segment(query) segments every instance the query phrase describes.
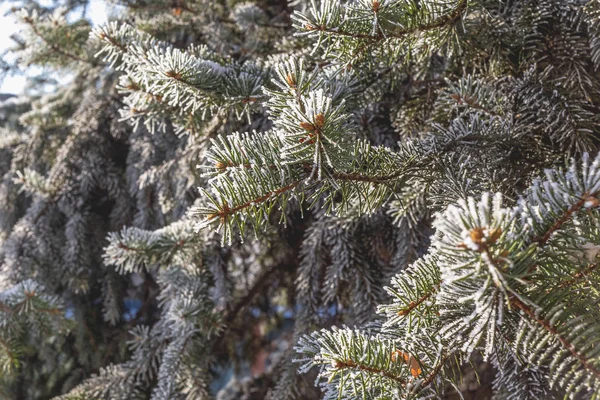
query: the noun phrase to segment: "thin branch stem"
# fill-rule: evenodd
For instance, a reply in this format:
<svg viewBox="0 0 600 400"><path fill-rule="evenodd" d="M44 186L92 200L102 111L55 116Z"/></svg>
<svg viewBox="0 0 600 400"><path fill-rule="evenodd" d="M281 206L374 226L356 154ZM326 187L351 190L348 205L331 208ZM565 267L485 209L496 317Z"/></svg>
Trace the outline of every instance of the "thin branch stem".
<svg viewBox="0 0 600 400"><path fill-rule="evenodd" d="M550 238L553 233L562 227L562 225L568 221L574 213L578 212L585 204L587 200L591 197L595 198L599 192L592 193L594 194L589 194L585 193L579 200L566 210L556 222L542 235L534 239L534 242L538 244L540 247L544 247ZM534 264L533 266L529 268L528 273L534 272L538 265Z"/></svg>
<svg viewBox="0 0 600 400"><path fill-rule="evenodd" d="M453 94L449 96L459 104L463 103L474 109L477 109L483 111L488 114L494 116L499 115L495 112L489 109L477 102L477 99L475 99L468 97L464 97L457 94Z"/></svg>
<svg viewBox="0 0 600 400"><path fill-rule="evenodd" d="M589 194L585 193L580 199L564 212L562 216L540 237L533 240L538 243L540 247L543 247L547 242L552 234L559 229L560 229L563 224L569 220L572 215L580 210L585 204L587 200L591 197L595 197L598 193Z"/></svg>
<svg viewBox="0 0 600 400"><path fill-rule="evenodd" d="M437 285L433 286L429 292L425 294L416 301L413 301L408 304L408 306L401 310L397 312L398 317L399 316L405 316L411 312L421 304L426 301L432 296L434 295L439 288L441 284L441 280Z"/></svg>
<svg viewBox="0 0 600 400"><path fill-rule="evenodd" d="M335 172L331 175L336 179L340 180L353 181L364 182L377 183L386 183L390 181L394 180L404 175L407 172L404 170L399 170L395 172L387 175L381 176L373 176L363 175L359 173L351 173Z"/></svg>
<svg viewBox="0 0 600 400"><path fill-rule="evenodd" d="M441 357L440 361L436 366L427 376L423 381L419 383L419 387L423 388L431 384L435 378L441 371L445 363L448 359L451 356L447 355L445 355Z"/></svg>
<svg viewBox="0 0 600 400"><path fill-rule="evenodd" d="M208 217L209 221L217 217L221 218L221 220L225 220L229 216L252 206L263 203L267 201L271 198L279 195L289 191L297 187L303 180L297 180L289 184L274 190L270 191L263 195L259 197L246 202L235 207L231 208L226 204L223 205L221 210Z"/></svg>
<svg viewBox="0 0 600 400"><path fill-rule="evenodd" d="M223 320L224 324L228 325L232 323L242 309L250 304L252 300L266 285L271 284L269 279L272 274L281 268L281 264L275 264L265 271L263 272L261 276L257 278L253 285L244 296L239 299L224 315Z"/></svg>
<svg viewBox="0 0 600 400"><path fill-rule="evenodd" d="M4 346L5 352L6 354L11 361L12 364L15 364L17 362L17 358L11 350L7 342L0 336L0 344L3 348Z"/></svg>
<svg viewBox="0 0 600 400"><path fill-rule="evenodd" d="M359 369L359 370L380 375L397 382L404 386L407 383L406 380L385 370L373 367L371 367L349 359L345 360L336 360L335 365L336 369Z"/></svg>

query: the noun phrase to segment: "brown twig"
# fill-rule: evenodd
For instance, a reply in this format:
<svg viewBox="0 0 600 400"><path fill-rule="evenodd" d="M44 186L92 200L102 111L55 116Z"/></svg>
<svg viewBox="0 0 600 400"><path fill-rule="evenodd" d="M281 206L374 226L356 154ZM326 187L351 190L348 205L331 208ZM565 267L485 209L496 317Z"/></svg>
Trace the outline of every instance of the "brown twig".
<svg viewBox="0 0 600 400"><path fill-rule="evenodd" d="M434 286L433 286L431 290L416 301L413 301L408 304L405 308L397 312L398 317L399 316L405 316L411 312L421 304L430 298L437 290L440 286L441 282Z"/></svg>
<svg viewBox="0 0 600 400"><path fill-rule="evenodd" d="M380 183L386 183L402 176L407 171L403 170L399 170L391 174L382 176L373 176L363 175L359 173L351 173L335 172L331 175L335 178L340 180L355 181L361 182Z"/></svg>
<svg viewBox="0 0 600 400"><path fill-rule="evenodd" d="M273 273L282 268L281 264L275 264L262 273L262 275L256 279L253 285L244 296L243 296L230 308L225 313L222 320L225 325L231 324L235 319L242 309L250 304L252 300L266 285L270 283L269 278Z"/></svg>
<svg viewBox="0 0 600 400"><path fill-rule="evenodd" d="M582 198L565 211L561 217L540 237L533 240L538 243L540 247L543 247L547 242L552 234L562 226L565 222L569 220L572 215L578 211L583 207L590 197L595 197L598 193L590 194L585 193Z"/></svg>
<svg viewBox="0 0 600 400"><path fill-rule="evenodd" d="M445 363L448 359L450 356L448 355L444 355L446 356L441 357L440 361L436 366L427 376L424 380L419 383L419 387L425 387L432 383L435 378L441 371Z"/></svg>
<svg viewBox="0 0 600 400"><path fill-rule="evenodd" d="M493 116L499 115L495 112L485 107L479 103L478 103L476 98L474 99L470 97L464 97L457 94L453 94L449 96L459 104L463 103L468 105L469 107L483 111Z"/></svg>
<svg viewBox="0 0 600 400"><path fill-rule="evenodd" d="M251 200L230 209L227 204L222 205L221 210L212 214L208 216L208 219L211 220L218 217L223 221L229 216L234 214L245 209L254 205L260 204L265 202L271 198L271 197L276 196L289 191L297 187L303 180L297 180L289 184L274 190L270 191L263 195L257 198Z"/></svg>

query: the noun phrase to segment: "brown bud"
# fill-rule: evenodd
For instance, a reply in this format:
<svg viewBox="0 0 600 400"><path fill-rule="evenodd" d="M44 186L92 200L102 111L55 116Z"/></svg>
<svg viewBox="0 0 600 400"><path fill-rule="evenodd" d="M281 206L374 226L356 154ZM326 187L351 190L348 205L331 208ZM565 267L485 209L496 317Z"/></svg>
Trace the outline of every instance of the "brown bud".
<svg viewBox="0 0 600 400"><path fill-rule="evenodd" d="M480 227L479 227L472 229L470 232L470 237L473 242L473 243L478 244L482 244L482 243L484 236L484 229Z"/></svg>
<svg viewBox="0 0 600 400"><path fill-rule="evenodd" d="M287 74L286 79L287 82L290 87L295 88L296 86L295 78L290 74Z"/></svg>
<svg viewBox="0 0 600 400"><path fill-rule="evenodd" d="M298 125L304 129L310 132L314 131L316 128L313 124L306 122L302 122Z"/></svg>
<svg viewBox="0 0 600 400"><path fill-rule="evenodd" d="M372 11L376 13L377 12L378 12L380 5L380 3L376 0L374 0L372 3Z"/></svg>
<svg viewBox="0 0 600 400"><path fill-rule="evenodd" d="M321 113L319 113L315 118L315 124L317 128L321 128L324 124L325 122L325 118L323 114Z"/></svg>
<svg viewBox="0 0 600 400"><path fill-rule="evenodd" d="M227 166L227 164L221 161L217 161L215 164L215 168L219 170L224 170Z"/></svg>
<svg viewBox="0 0 600 400"><path fill-rule="evenodd" d="M174 71L168 71L164 74L168 77L179 80L182 77L181 74Z"/></svg>
<svg viewBox="0 0 600 400"><path fill-rule="evenodd" d="M462 99L459 95L455 94L451 94L450 97L457 102L459 103L457 104L462 104Z"/></svg>
<svg viewBox="0 0 600 400"><path fill-rule="evenodd" d="M410 313L411 310L416 306L415 302L410 302L407 307L401 310L396 314L399 316L404 316Z"/></svg>
<svg viewBox="0 0 600 400"><path fill-rule="evenodd" d="M494 228L489 231L488 242L488 244L492 244L496 242L502 234L502 229L498 227L499 228Z"/></svg>
<svg viewBox="0 0 600 400"><path fill-rule="evenodd" d="M178 17L182 14L182 10L184 10L180 7L175 7L177 8L173 8L172 12L174 16Z"/></svg>

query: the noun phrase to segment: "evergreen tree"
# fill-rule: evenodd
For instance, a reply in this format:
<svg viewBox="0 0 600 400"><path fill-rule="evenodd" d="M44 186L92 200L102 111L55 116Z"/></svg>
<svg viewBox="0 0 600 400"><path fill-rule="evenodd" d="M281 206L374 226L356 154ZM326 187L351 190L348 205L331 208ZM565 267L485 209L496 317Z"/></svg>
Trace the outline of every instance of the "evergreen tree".
<svg viewBox="0 0 600 400"><path fill-rule="evenodd" d="M295 0L291 1L114 0L112 22L92 27L87 0L14 0L12 13L23 26L2 69L44 68L23 94L0 102L0 397L10 399L405 399L448 398L463 390L470 369L494 368L492 379L481 383L493 390L493 399L593 399L600 390L600 154L600 0Z"/></svg>

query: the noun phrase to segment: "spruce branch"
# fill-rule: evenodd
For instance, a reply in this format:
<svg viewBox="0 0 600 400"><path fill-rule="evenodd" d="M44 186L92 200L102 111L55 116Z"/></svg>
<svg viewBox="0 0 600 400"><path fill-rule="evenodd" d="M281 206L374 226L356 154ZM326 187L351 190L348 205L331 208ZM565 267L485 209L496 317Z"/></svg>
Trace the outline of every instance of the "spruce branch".
<svg viewBox="0 0 600 400"><path fill-rule="evenodd" d="M600 256L600 157L593 160L599 141L600 1L372 0L255 3L128 0L114 10L120 21L90 30L86 0L57 0L47 7L33 4L17 43L17 63L54 67L29 81L25 95L0 101L0 289L0 397L126 400L256 396L274 398L389 399L442 398L448 388L472 387L466 363L490 362L494 370L493 396L508 400L556 397L587 398L600 391L598 260ZM216 382L231 365L250 365L250 371L236 368L225 388ZM313 374L299 380L292 359L294 345L301 371ZM69 83L53 84L63 70L73 77ZM567 156L575 160L566 171L559 168ZM249 224L259 240L248 241ZM101 69L93 53L109 65ZM9 56L0 67L11 70ZM485 373L480 385L490 385Z"/></svg>
<svg viewBox="0 0 600 400"><path fill-rule="evenodd" d="M565 338L551 322L539 316L534 310L519 299L515 297L511 297L510 302L513 306L522 311L561 343L564 348L583 365L583 367L600 379L600 369L594 366L588 358L577 350L575 346L566 338Z"/></svg>
<svg viewBox="0 0 600 400"><path fill-rule="evenodd" d="M93 67L97 65L94 61L69 51L57 41L65 38L60 36L49 38L49 34L55 35L57 33L49 29L51 25L56 29L57 26L65 24L66 26L66 21L62 15L56 14L50 16L47 21L41 21L38 13L34 11L30 13L26 10L21 10L17 15L19 20L26 24L34 35L39 39L53 52L58 55L66 58L77 63L83 63ZM69 31L71 27L67 26L62 27L67 38L73 36L76 41L80 35L76 29L82 27L75 25L72 33ZM45 23L49 23L50 26L44 26ZM43 33L42 28L47 31ZM71 47L74 44L72 40ZM80 44L75 42L75 45Z"/></svg>
<svg viewBox="0 0 600 400"><path fill-rule="evenodd" d="M345 30L339 26L328 26L325 16L329 17L325 11L326 10L330 12L328 8L336 6L321 6L321 10L317 11L316 3L312 3L312 17L302 13L294 14L292 17L295 23L295 27L302 32L309 32L314 31L331 35L349 37L356 39L365 39L373 41L379 41L391 38L403 38L408 35L441 28L454 23L461 17L462 13L467 9L468 0L458 0L454 9L450 12L424 24L415 23L414 26L405 28L394 28L384 31L379 29L376 35L357 32L351 32ZM378 2L373 2L373 11L376 15L379 9ZM338 23L343 26L341 19ZM326 0L322 2L328 4Z"/></svg>
<svg viewBox="0 0 600 400"><path fill-rule="evenodd" d="M579 200L578 200L568 208L564 212L556 221L552 226L550 226L542 236L534 239L540 246L544 246L548 241L554 232L561 228L563 224L570 220L573 215L579 211L584 207L588 208L592 207L600 202L597 197L600 193L600 191L592 193L584 193Z"/></svg>
<svg viewBox="0 0 600 400"><path fill-rule="evenodd" d="M104 250L104 260L107 265L114 265L120 273L131 272L140 272L144 268L149 268L155 265L166 268L174 264L193 262L201 251L199 247L199 239L193 230L193 224L185 219L155 231L148 231L133 227L125 228L119 233L111 233L108 238L109 244Z"/></svg>

